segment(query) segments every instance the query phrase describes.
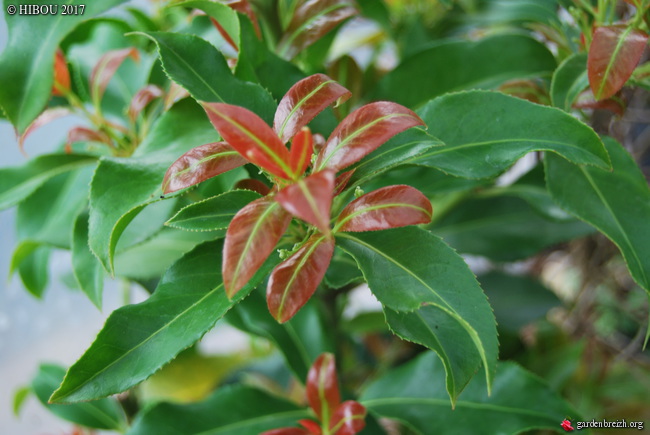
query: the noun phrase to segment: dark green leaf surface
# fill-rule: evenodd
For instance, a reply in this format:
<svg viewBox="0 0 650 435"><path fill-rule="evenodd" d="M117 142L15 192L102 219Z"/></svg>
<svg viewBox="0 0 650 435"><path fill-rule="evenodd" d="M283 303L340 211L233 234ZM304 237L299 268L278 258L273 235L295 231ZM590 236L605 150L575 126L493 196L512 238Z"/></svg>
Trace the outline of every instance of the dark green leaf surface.
<svg viewBox="0 0 650 435"><path fill-rule="evenodd" d="M552 151L577 164L584 164L609 168L609 159L601 140L591 128L559 109L542 106L517 98L494 92L484 91L470 91L440 97L426 104L418 113L429 127L428 133L440 139L446 146L428 152L413 160L413 163L436 168L450 174L468 178L483 178L494 177L506 169L525 154L532 151Z"/></svg>
<svg viewBox="0 0 650 435"><path fill-rule="evenodd" d="M49 275L48 270L51 248L43 245L34 248L27 254L17 266L20 278L24 286L30 293L40 299L47 287Z"/></svg>
<svg viewBox="0 0 650 435"><path fill-rule="evenodd" d="M202 244L183 257L168 269L152 296L143 303L125 306L113 312L94 342L81 358L70 368L62 385L52 396L52 402L66 403L96 399L127 390L147 378L168 362L182 350L191 345L210 329L236 303L248 294L261 280L273 265L268 263L247 285L234 300L229 300L224 291L219 268L223 243L219 241Z"/></svg>
<svg viewBox="0 0 650 435"><path fill-rule="evenodd" d="M493 26L501 24L529 22L536 23L554 24L559 23L557 11L558 5L558 0L513 1L511 0L491 0L486 3L486 8L470 20L480 25Z"/></svg>
<svg viewBox="0 0 650 435"><path fill-rule="evenodd" d="M647 227L650 220L650 190L643 175L628 152L612 139L605 137L605 144L612 160L613 171L571 165L553 155L547 155L545 159L547 186L553 198L561 207L597 228L618 246L624 257L633 278L642 287L650 293L650 232Z"/></svg>
<svg viewBox="0 0 650 435"><path fill-rule="evenodd" d="M50 154L37 157L18 167L0 168L0 210L11 207L22 201L31 194L48 180L59 174L70 171L74 169L94 163L98 159L94 156L74 154Z"/></svg>
<svg viewBox="0 0 650 435"><path fill-rule="evenodd" d="M560 430L559 423L568 416L578 419L576 411L538 378L514 363L502 363L498 365L491 396L486 395L484 378L478 376L470 383L452 409L444 393L442 365L433 353L427 352L416 359L390 372L370 385L362 395L360 401L372 413L404 422L421 435L454 434L498 435L515 434L535 429Z"/></svg>
<svg viewBox="0 0 650 435"><path fill-rule="evenodd" d="M103 288L104 272L101 264L93 254L88 245L88 213L82 213L75 220L72 241L72 266L74 275L81 289L96 306L101 309Z"/></svg>
<svg viewBox="0 0 650 435"><path fill-rule="evenodd" d="M393 321L390 326L409 339L415 339L441 353L441 358L449 361L447 391L454 401L467 380L466 378L456 379L457 372L451 366L458 366L464 374L477 371L482 361L489 387L492 381L498 352L498 346L494 316L486 298L472 273L459 255L437 237L420 228L406 227L382 231L337 235L337 243L356 260L371 290L383 305L397 312L421 310L429 318L417 324L406 318L399 324ZM464 334L468 338L450 355L443 347L433 344L441 333L445 341L450 339L449 334L459 337ZM481 357L475 360L465 359L460 355L476 353ZM420 338L424 333L430 338L425 342ZM438 329L434 328L438 323L446 326ZM411 329L412 335L404 332Z"/></svg>
<svg viewBox="0 0 650 435"><path fill-rule="evenodd" d="M551 101L554 106L566 111L570 111L573 104L576 100L581 92L585 90L589 85L589 81L587 73L587 53L576 53L563 61L554 73L551 84Z"/></svg>
<svg viewBox="0 0 650 435"><path fill-rule="evenodd" d="M53 0L47 5L57 5L57 15L30 15L17 13L13 15L6 14L5 17L9 31L9 41L0 59L0 83L6 84L0 87L0 105L19 132L22 133L44 108L50 96L54 76L53 69L55 52L61 40L81 22L124 2L126 0L109 0L98 2L85 2L78 0ZM61 10L63 5L84 5L84 15L63 15ZM10 5L17 6L38 5L24 0L13 1L5 0L3 10Z"/></svg>
<svg viewBox="0 0 650 435"><path fill-rule="evenodd" d="M199 435L255 435L274 428L294 425L297 420L310 417L309 412L305 409L256 389L240 385L220 387L216 393L203 402L186 405L180 405L161 403L142 413L126 435Z"/></svg>
<svg viewBox="0 0 650 435"><path fill-rule="evenodd" d="M373 99L393 101L411 107L416 107L433 98L448 92L481 88L494 88L508 80L549 74L557 67L553 56L543 44L527 36L513 34L492 36L477 42L471 41L461 41L445 42L423 51L418 52L406 59L394 70L385 76L379 83Z"/></svg>
<svg viewBox="0 0 650 435"><path fill-rule="evenodd" d="M106 399L85 403L80 403L72 405L63 405L49 404L48 400L53 391L59 386L64 377L66 371L61 367L50 364L42 364L36 376L32 381L32 388L41 403L51 412L60 418L84 426L93 428L119 431L124 430L126 423L124 420L124 416L117 402L113 399Z"/></svg>
<svg viewBox="0 0 650 435"><path fill-rule="evenodd" d="M329 267L325 275L324 279L328 286L332 288L340 288L353 282L363 282L363 276L356 263L348 254L336 247L335 252Z"/></svg>
<svg viewBox="0 0 650 435"><path fill-rule="evenodd" d="M190 231L208 231L226 228L236 213L245 206L256 199L260 198L259 194L255 192L247 190L235 190L191 204L183 208L164 224L172 227Z"/></svg>

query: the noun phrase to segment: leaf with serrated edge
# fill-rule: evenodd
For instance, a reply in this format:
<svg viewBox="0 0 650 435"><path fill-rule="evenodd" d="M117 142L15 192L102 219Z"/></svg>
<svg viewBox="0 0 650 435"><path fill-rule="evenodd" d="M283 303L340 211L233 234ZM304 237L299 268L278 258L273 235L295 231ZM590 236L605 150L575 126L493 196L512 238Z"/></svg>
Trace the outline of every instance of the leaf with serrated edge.
<svg viewBox="0 0 650 435"><path fill-rule="evenodd" d="M314 411L320 420L329 422L330 418L341 402L334 355L330 353L324 353L318 357L312 366L308 374L306 385L306 394L309 405Z"/></svg>
<svg viewBox="0 0 650 435"><path fill-rule="evenodd" d="M244 165L248 162L236 151L229 145L225 142L215 142L196 147L187 152L177 159L169 168L165 174L162 184L164 194L170 193L195 185L220 174Z"/></svg>
<svg viewBox="0 0 650 435"><path fill-rule="evenodd" d="M310 163L311 157L313 153L313 137L308 127L303 127L295 136L292 142L290 152L290 166L295 177L302 176Z"/></svg>
<svg viewBox="0 0 650 435"><path fill-rule="evenodd" d="M139 52L132 47L116 50L112 50L103 55L92 70L90 78L90 86L92 99L97 105L101 100L104 92L110 81L122 63L130 56L135 61L140 61Z"/></svg>
<svg viewBox="0 0 650 435"><path fill-rule="evenodd" d="M238 211L256 199L260 198L259 194L255 192L247 190L233 190L220 195L197 202L191 204L178 211L175 215L166 222L165 225L190 231L209 231L227 228L229 224Z"/></svg>
<svg viewBox="0 0 650 435"><path fill-rule="evenodd" d="M236 11L228 5L212 1L200 1L187 1L175 4L174 6L195 8L205 12L210 18L213 24L227 43L235 50L238 50L240 35L240 26Z"/></svg>
<svg viewBox="0 0 650 435"><path fill-rule="evenodd" d="M329 138L325 146L320 152L315 164L317 170L328 168L338 171L358 161L376 149L393 136L411 127L426 125L416 114L406 107L390 102L376 102L365 105L348 115L336 128Z"/></svg>
<svg viewBox="0 0 650 435"><path fill-rule="evenodd" d="M313 294L322 280L329 265L334 251L334 240L321 234L315 234L297 251L290 257L275 268L270 276L267 289L267 300L269 311L278 322L283 323L292 318L309 299Z"/></svg>
<svg viewBox="0 0 650 435"><path fill-rule="evenodd" d="M365 407L358 402L351 400L349 400L342 403L335 411L329 422L329 426L330 430L333 435L353 435L363 430L365 426L365 421L366 411Z"/></svg>
<svg viewBox="0 0 650 435"><path fill-rule="evenodd" d="M152 296L143 303L124 306L111 314L93 344L69 370L61 386L52 396L50 402L65 403L96 399L127 390L150 376L182 350L191 345L202 336L236 303L247 295L265 276L269 269L277 263L276 257L271 259L239 294L235 300L229 300L224 293L219 268L215 266L221 261L223 241L202 243L168 269Z"/></svg>
<svg viewBox="0 0 650 435"><path fill-rule="evenodd" d="M252 163L259 166L273 174L282 178L291 178L292 172L289 166L290 155L288 150L269 126L254 113L242 107L220 103L202 103L205 110L211 122L227 143L240 153L243 157Z"/></svg>
<svg viewBox="0 0 650 435"><path fill-rule="evenodd" d="M471 339L471 346L466 352L478 352L488 380L488 392L491 385L498 353L498 343L494 316L485 295L464 260L435 235L416 227L405 227L376 232L354 233L337 233L337 244L354 258L362 271L371 290L382 304L396 311L415 311L425 303L452 319L458 328L462 328ZM460 392L448 385L448 391L453 400ZM467 361L475 372L480 366Z"/></svg>
<svg viewBox="0 0 650 435"><path fill-rule="evenodd" d="M299 180L295 183L284 188L276 195L276 199L282 206L286 210L293 215L317 227L324 233L329 233L330 213L333 195L335 175L334 171L328 170L324 170Z"/></svg>
<svg viewBox="0 0 650 435"><path fill-rule="evenodd" d="M577 164L585 164L609 168L609 158L600 138L592 129L565 112L558 109L539 105L500 93L488 91L469 91L444 96L434 99L417 112L429 126L428 132L443 141L445 146L436 148L413 159L409 163L437 168L449 174L466 178L487 178L497 176L530 151L552 151Z"/></svg>
<svg viewBox="0 0 650 435"><path fill-rule="evenodd" d="M314 74L298 82L290 88L280 102L275 114L274 123L274 129L282 141L286 143L319 113L332 104L340 105L351 96L351 92L324 74Z"/></svg>
<svg viewBox="0 0 650 435"><path fill-rule="evenodd" d="M270 255L290 223L291 217L273 198L263 197L252 202L238 212L232 220L227 230L222 267L226 294L231 298L242 288L262 265L266 259Z"/></svg>
<svg viewBox="0 0 650 435"><path fill-rule="evenodd" d="M334 231L372 231L427 223L431 222L432 210L431 202L419 191L412 187L404 185L397 185L382 188L366 194L358 198L347 205L338 217Z"/></svg>
<svg viewBox="0 0 650 435"><path fill-rule="evenodd" d="M589 52L587 67L590 85L596 100L601 100L609 98L619 91L630 77L639 62L648 42L648 34L640 30L625 26L601 26L595 30Z"/></svg>

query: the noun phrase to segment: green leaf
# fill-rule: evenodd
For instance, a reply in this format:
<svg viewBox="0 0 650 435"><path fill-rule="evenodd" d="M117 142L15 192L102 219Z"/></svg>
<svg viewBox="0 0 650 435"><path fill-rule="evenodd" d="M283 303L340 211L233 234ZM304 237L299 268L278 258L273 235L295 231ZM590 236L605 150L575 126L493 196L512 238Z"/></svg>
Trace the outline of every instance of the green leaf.
<svg viewBox="0 0 650 435"><path fill-rule="evenodd" d="M436 168L453 175L469 178L486 178L498 175L527 153L533 151L552 151L577 164L585 164L605 168L609 168L609 159L601 140L591 128L559 109L542 106L517 98L494 92L484 91L469 91L440 97L428 103L418 113L428 126L428 133L442 140L447 145L428 152L413 160L412 163Z"/></svg>
<svg viewBox="0 0 650 435"><path fill-rule="evenodd" d="M216 48L206 41L198 37L191 35L160 32L140 33L150 38L157 44L163 67L170 78L187 89L194 98L200 101L225 103L242 106L252 111L265 120L267 124L271 124L276 106L275 102L269 93L258 84L245 82L234 77L224 57Z"/></svg>
<svg viewBox="0 0 650 435"><path fill-rule="evenodd" d="M104 399L97 401L86 403L80 403L72 405L58 405L48 403L48 399L52 393L60 384L64 377L65 371L62 367L50 364L42 364L39 368L38 373L32 382L32 388L41 403L52 413L61 418L83 426L100 429L123 431L126 425L124 416L117 402L113 399Z"/></svg>
<svg viewBox="0 0 650 435"><path fill-rule="evenodd" d="M336 247L335 252L329 267L325 275L324 279L328 286L332 288L340 288L350 283L363 281L363 276L356 263L350 256L340 249Z"/></svg>
<svg viewBox="0 0 650 435"><path fill-rule="evenodd" d="M0 87L0 106L21 134L44 108L50 96L54 76L53 69L55 52L61 40L81 22L124 2L126 0L110 0L99 2L87 2L76 0L54 0L48 4L57 5L57 15L30 15L18 13L13 15L5 15L9 32L9 41L0 59L0 83L12 85ZM85 13L78 15L63 15L61 10L63 5L83 5ZM35 4L24 0L13 1L5 0L4 6L14 5L18 8ZM40 35L36 39L33 35Z"/></svg>
<svg viewBox="0 0 650 435"><path fill-rule="evenodd" d="M315 300L310 300L292 319L280 325L271 315L262 292L255 291L248 298L234 308L228 315L227 320L240 329L246 332L269 339L279 348L289 367L300 382L304 382L308 372L314 360L323 352L331 352L335 350L333 332L326 327L323 314Z"/></svg>
<svg viewBox="0 0 650 435"><path fill-rule="evenodd" d="M563 61L554 73L551 83L551 101L554 106L566 111L570 111L573 104L581 93L589 86L589 82L587 72L587 53L575 53Z"/></svg>
<svg viewBox="0 0 650 435"><path fill-rule="evenodd" d="M265 392L241 385L230 385L219 388L209 399L202 402L186 405L177 405L166 403L159 403L140 414L126 435L165 435L182 434L187 435L200 434L204 435L213 434L228 435L259 434L264 431L280 427L294 425L297 420L310 417L308 411L282 399L272 396Z"/></svg>
<svg viewBox="0 0 650 435"><path fill-rule="evenodd" d="M18 266L19 275L23 284L28 291L37 298L41 298L47 286L49 273L48 274L49 259L51 251L49 247L43 245L37 247L24 257Z"/></svg>
<svg viewBox="0 0 650 435"><path fill-rule="evenodd" d="M608 171L580 166L573 166L552 155L546 155L545 161L547 186L554 200L563 208L598 229L617 245L621 251L633 278L641 287L650 293L650 233L647 226L650 221L650 190L644 176L628 152L619 144L611 138L605 138L604 142L611 157L613 170Z"/></svg>
<svg viewBox="0 0 650 435"><path fill-rule="evenodd" d="M430 99L449 92L469 89L486 88L495 88L506 81L513 79L549 75L556 67L554 57L543 44L528 36L512 34L490 36L479 41L446 41L426 50L418 52L409 57L380 81L372 99L393 101L411 107L417 107ZM431 67L438 64L445 67Z"/></svg>
<svg viewBox="0 0 650 435"><path fill-rule="evenodd" d="M98 159L94 156L77 154L50 154L40 156L30 160L22 166L18 167L0 168L0 210L6 209L15 205L22 201L30 195L48 180L59 174L70 171L74 169L94 163Z"/></svg>
<svg viewBox="0 0 650 435"><path fill-rule="evenodd" d="M237 13L234 9L224 4L211 1L195 0L175 4L174 6L188 7L204 11L208 16L217 21L223 30L225 30L228 35L238 47L240 44L240 25Z"/></svg>
<svg viewBox="0 0 650 435"><path fill-rule="evenodd" d="M224 292L220 268L223 243L219 241L201 244L168 269L152 296L143 303L122 307L112 313L93 344L75 364L69 369L61 386L49 400L55 403L65 403L92 400L124 391L149 377L181 351L194 343L206 332L236 303L248 294L263 278L277 260L272 258L238 295L234 300L229 300Z"/></svg>
<svg viewBox="0 0 650 435"><path fill-rule="evenodd" d="M468 374L476 372L482 362L490 391L498 352L498 346L494 316L486 298L472 273L462 259L439 238L419 228L405 227L390 230L362 233L337 233L338 244L356 260L371 290L383 305L396 313L394 317L389 319L391 328L404 337L431 347L445 360L448 375L447 390L452 400L456 399L468 379ZM451 353L439 342L451 340L450 334L462 344ZM472 361L464 356L476 354L480 357ZM445 325L437 330L437 324ZM427 336L426 342L422 338L423 334ZM396 312L405 312L402 317Z"/></svg>
<svg viewBox="0 0 650 435"><path fill-rule="evenodd" d="M93 254L88 245L88 221L89 217L87 213L82 213L75 219L72 241L72 265L75 278L81 289L88 297L94 305L101 309L102 303L102 298L104 274L101 264Z"/></svg>
<svg viewBox="0 0 650 435"><path fill-rule="evenodd" d="M154 126L144 142L138 148L132 158L103 158L100 162L91 183L90 197L89 246L102 263L107 272L114 273L113 259L118 240L127 226L144 207L160 200L162 179L168 166L179 156L197 144L213 141L217 135L199 106L190 100L183 100L162 116ZM169 216L163 215L158 219L161 225ZM155 230L150 220L147 224ZM184 126L179 130L178 125Z"/></svg>
<svg viewBox="0 0 650 435"><path fill-rule="evenodd" d="M359 400L373 414L402 421L419 434L457 434L462 433L482 435L515 434L536 429L546 429L559 431L559 423L568 416L579 418L575 410L538 378L514 363L499 363L495 377L492 396L485 393L485 380L478 376L470 383L452 409L444 393L442 382L443 367L433 353L427 352L410 362L393 370L369 386Z"/></svg>
<svg viewBox="0 0 650 435"><path fill-rule="evenodd" d="M558 0L537 0L533 2L505 0L491 0L486 3L485 9L475 16L469 19L479 25L488 26L496 26L501 24L514 23L531 22L536 24L541 23L553 25L559 25L558 12Z"/></svg>
<svg viewBox="0 0 650 435"><path fill-rule="evenodd" d="M29 386L19 387L14 393L13 398L12 408L13 406L13 412L16 417L19 417L22 408L25 403L26 399L33 393L32 388Z"/></svg>

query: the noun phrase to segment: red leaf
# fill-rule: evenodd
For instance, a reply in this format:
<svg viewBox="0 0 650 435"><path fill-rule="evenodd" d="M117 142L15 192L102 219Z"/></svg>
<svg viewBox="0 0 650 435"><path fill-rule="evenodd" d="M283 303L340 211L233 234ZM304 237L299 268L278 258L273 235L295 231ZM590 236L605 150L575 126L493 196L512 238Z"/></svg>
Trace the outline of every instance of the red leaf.
<svg viewBox="0 0 650 435"><path fill-rule="evenodd" d="M588 74L590 85L596 100L602 100L610 97L620 90L632 74L642 56L648 40L648 34L642 31L628 27L618 26L604 26L596 29L594 33L588 56Z"/></svg>
<svg viewBox="0 0 650 435"><path fill-rule="evenodd" d="M281 56L290 59L294 57L301 51L318 40L345 20L358 13L349 0L308 0L297 9L287 29L285 34L278 45Z"/></svg>
<svg viewBox="0 0 650 435"><path fill-rule="evenodd" d="M321 421L330 421L330 418L341 402L336 371L334 355L330 353L322 353L316 360L310 369L308 373L306 388L307 399L309 404Z"/></svg>
<svg viewBox="0 0 650 435"><path fill-rule="evenodd" d="M174 104L182 99L190 96L189 92L185 89L176 83L171 81L170 87L164 99L164 106L165 110L169 110Z"/></svg>
<svg viewBox="0 0 650 435"><path fill-rule="evenodd" d="M335 230L356 232L363 231L373 231L431 222L432 208L430 201L419 191L412 187L404 185L396 185L382 188L364 195L348 204L338 217Z"/></svg>
<svg viewBox="0 0 650 435"><path fill-rule="evenodd" d="M135 121L141 112L149 103L155 99L163 96L163 90L157 86L153 85L147 85L138 91L134 96L131 101L128 111L128 115L131 120Z"/></svg>
<svg viewBox="0 0 650 435"><path fill-rule="evenodd" d="M271 254L290 223L291 217L273 198L264 197L252 202L238 212L230 223L226 235L223 255L222 274L227 295L231 298L245 285Z"/></svg>
<svg viewBox="0 0 650 435"><path fill-rule="evenodd" d="M292 178L292 172L288 163L290 159L288 150L269 126L254 113L242 107L221 103L207 103L202 103L211 122L227 142L245 158L252 163L279 177L287 179Z"/></svg>
<svg viewBox="0 0 650 435"><path fill-rule="evenodd" d="M352 176L357 169L352 169L354 170L347 171L339 175L335 180L334 196L336 196L344 190Z"/></svg>
<svg viewBox="0 0 650 435"><path fill-rule="evenodd" d="M355 401L350 400L341 404L336 410L330 421L330 432L334 435L353 435L361 431L365 426L365 422L366 410L364 406Z"/></svg>
<svg viewBox="0 0 650 435"><path fill-rule="evenodd" d="M131 47L117 50L112 50L103 55L93 69L91 73L90 82L92 101L96 103L100 101L107 86L113 76L125 59L130 57L135 61L140 61L139 53L136 48Z"/></svg>
<svg viewBox="0 0 650 435"><path fill-rule="evenodd" d="M260 181L255 179L244 179L239 181L235 184L234 189L241 189L250 190L259 193L264 196L270 193L271 189L267 185Z"/></svg>
<svg viewBox="0 0 650 435"><path fill-rule="evenodd" d="M317 423L312 420L307 419L303 419L298 422L300 424L307 429L310 434L315 435L322 435L322 431L321 428L318 423Z"/></svg>
<svg viewBox="0 0 650 435"><path fill-rule="evenodd" d="M54 64L54 83L52 89L52 95L57 96L63 96L66 92L70 90L70 76L65 57L63 52L58 48L55 55Z"/></svg>
<svg viewBox="0 0 650 435"><path fill-rule="evenodd" d="M313 137L308 127L303 127L301 131L295 136L292 142L290 152L290 163L291 169L297 178L303 174L309 165L313 151Z"/></svg>
<svg viewBox="0 0 650 435"><path fill-rule="evenodd" d="M239 154L225 142L217 142L203 145L194 148L185 153L172 164L166 172L162 185L164 194L174 192L194 185L220 174L241 166L247 163Z"/></svg>
<svg viewBox="0 0 650 435"><path fill-rule="evenodd" d="M308 435L311 433L306 430L301 428L291 427L281 428L263 432L259 435Z"/></svg>
<svg viewBox="0 0 650 435"><path fill-rule="evenodd" d="M298 82L290 88L280 102L275 114L274 123L274 129L282 141L286 143L304 126L308 124L312 119L331 104L339 105L348 99L352 95L348 90L324 74L315 74Z"/></svg>
<svg viewBox="0 0 650 435"><path fill-rule="evenodd" d="M322 234L318 233L311 236L303 246L290 257L275 268L270 277L267 289L267 302L270 312L278 322L283 323L291 319L313 294L322 280L329 265L334 251L334 240Z"/></svg>
<svg viewBox="0 0 650 435"><path fill-rule="evenodd" d="M623 116L626 109L625 103L621 100L615 97L610 98L598 101L595 100L592 92L588 89L581 94L573 105L573 107L580 109L597 109L608 110L619 116Z"/></svg>
<svg viewBox="0 0 650 435"><path fill-rule="evenodd" d="M68 131L67 140L65 146L65 151L69 153L72 151L71 147L72 143L85 141L102 143L112 145L111 139L103 132L90 129L83 127L76 127Z"/></svg>
<svg viewBox="0 0 650 435"><path fill-rule="evenodd" d="M322 134L316 133L317 134L313 134L314 148L314 152L319 153L325 145L326 141Z"/></svg>
<svg viewBox="0 0 650 435"><path fill-rule="evenodd" d="M319 228L322 232L328 234L330 230L329 226L331 205L333 196L335 173L330 170L325 170L311 175L303 179L298 180L295 184L290 185L284 188L276 195L276 199L288 212L301 219Z"/></svg>
<svg viewBox="0 0 650 435"><path fill-rule="evenodd" d="M360 160L395 135L409 128L419 125L424 126L424 122L413 112L405 107L391 102L375 102L361 107L350 114L339 124L330 136L325 146L319 154L315 167L318 171L327 167L338 171Z"/></svg>
<svg viewBox="0 0 650 435"><path fill-rule="evenodd" d="M24 149L24 142L29 135L34 131L43 126L61 117L66 116L72 113L68 108L64 107L55 107L47 109L40 114L27 128L18 138L18 142L21 153L25 154Z"/></svg>

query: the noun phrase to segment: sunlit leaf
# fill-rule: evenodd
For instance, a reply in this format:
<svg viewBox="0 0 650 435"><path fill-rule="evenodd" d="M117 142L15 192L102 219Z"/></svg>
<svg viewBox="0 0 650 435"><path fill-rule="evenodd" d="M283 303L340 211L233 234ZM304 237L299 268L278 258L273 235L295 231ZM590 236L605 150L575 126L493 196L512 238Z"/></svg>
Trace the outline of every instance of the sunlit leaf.
<svg viewBox="0 0 650 435"><path fill-rule="evenodd" d="M311 175L292 184L284 188L276 195L276 199L282 206L286 210L293 215L317 227L324 233L329 233L330 212L334 188L335 175L334 171L328 170L324 170Z"/></svg>
<svg viewBox="0 0 650 435"><path fill-rule="evenodd" d="M135 48L131 47L117 50L112 50L102 56L91 72L90 81L90 89L92 101L96 104L100 102L108 84L121 64L129 57L138 62L140 58L139 52Z"/></svg>
<svg viewBox="0 0 650 435"><path fill-rule="evenodd" d="M320 420L328 422L341 402L334 354L328 353L324 353L317 358L309 371L306 386L306 392L308 403Z"/></svg>
<svg viewBox="0 0 650 435"><path fill-rule="evenodd" d="M319 113L332 104L340 105L352 95L348 90L324 74L315 74L296 83L285 95L280 102L275 114L274 129L282 141L286 143L315 117Z"/></svg>

